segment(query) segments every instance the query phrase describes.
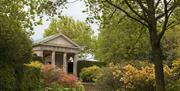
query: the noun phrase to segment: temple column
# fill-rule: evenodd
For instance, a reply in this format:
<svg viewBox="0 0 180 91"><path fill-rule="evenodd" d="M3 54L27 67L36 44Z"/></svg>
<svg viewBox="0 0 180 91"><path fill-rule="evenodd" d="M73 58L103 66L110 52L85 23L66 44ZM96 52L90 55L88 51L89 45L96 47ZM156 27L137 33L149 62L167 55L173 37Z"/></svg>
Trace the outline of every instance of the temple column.
<svg viewBox="0 0 180 91"><path fill-rule="evenodd" d="M52 51L52 55L51 60L52 65L55 65L55 51Z"/></svg>
<svg viewBox="0 0 180 91"><path fill-rule="evenodd" d="M77 75L77 64L78 58L78 54L76 54L74 55L73 66L73 73L76 77Z"/></svg>
<svg viewBox="0 0 180 91"><path fill-rule="evenodd" d="M63 69L67 74L67 53L64 52L63 57Z"/></svg>

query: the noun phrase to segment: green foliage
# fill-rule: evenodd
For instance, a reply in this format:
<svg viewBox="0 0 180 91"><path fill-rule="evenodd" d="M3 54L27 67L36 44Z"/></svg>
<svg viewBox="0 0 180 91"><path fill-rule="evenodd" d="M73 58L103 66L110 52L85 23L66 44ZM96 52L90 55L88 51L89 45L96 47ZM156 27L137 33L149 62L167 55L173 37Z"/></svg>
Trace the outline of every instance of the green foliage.
<svg viewBox="0 0 180 91"><path fill-rule="evenodd" d="M120 87L121 87L122 82L120 81L116 78L114 78L113 72L115 71L111 69L110 69L107 67L103 67L102 70L102 75L98 77L98 78L95 84L96 84L96 86L98 89L98 91L114 91Z"/></svg>
<svg viewBox="0 0 180 91"><path fill-rule="evenodd" d="M39 56L38 56L35 54L32 55L32 60L36 60L40 62L43 62L43 58Z"/></svg>
<svg viewBox="0 0 180 91"><path fill-rule="evenodd" d="M8 63L8 65L17 64L21 64L28 63L31 57L31 52L32 48L31 45L31 41L28 36L26 32L22 30L22 29L19 22L18 21L13 19L14 18L4 16L0 16L0 34L0 46L0 59L1 64L4 64Z"/></svg>
<svg viewBox="0 0 180 91"><path fill-rule="evenodd" d="M31 41L29 35L32 34L32 26L41 23L36 21L37 19L38 21L37 16L38 16L42 14L47 14L54 13L57 5L60 6L66 1L62 0L58 2L60 0L57 0L58 3L47 0L0 0L0 66L1 70L0 72L2 72L0 78L2 83L1 84L2 88L0 88L3 91L27 91L23 89L25 88L32 88L31 85L25 86L24 82L24 76L26 72L26 68L24 67L24 63L28 63L31 59L32 47ZM34 77L32 73L28 73L30 77ZM41 21L41 19L43 17L39 17ZM35 20L35 16L36 18L36 20ZM33 82L35 82L34 79ZM5 65L6 67L3 66Z"/></svg>
<svg viewBox="0 0 180 91"><path fill-rule="evenodd" d="M78 75L79 75L82 69L87 67L94 66L94 65L100 67L102 67L106 65L106 63L104 62L93 61L81 60L82 61L78 61L77 66L78 64L77 71Z"/></svg>
<svg viewBox="0 0 180 91"><path fill-rule="evenodd" d="M85 91L83 86L82 85L82 84L75 88L65 88L57 83L53 83L50 87L45 90L50 91Z"/></svg>
<svg viewBox="0 0 180 91"><path fill-rule="evenodd" d="M95 82L97 79L101 74L101 68L97 66L96 67L95 65L90 67L84 68L82 69L80 73L80 77L83 81L84 82Z"/></svg>
<svg viewBox="0 0 180 91"><path fill-rule="evenodd" d="M5 66L7 67L1 66L0 67L0 91L15 91L15 86L16 78L13 76L15 75L14 70L12 67L9 67Z"/></svg>
<svg viewBox="0 0 180 91"><path fill-rule="evenodd" d="M97 87L98 87L100 91L103 91L105 88L105 91L117 91L115 90L124 91L154 91L155 85L155 80L154 67L153 65L146 62L138 62L138 65L132 62L128 64L126 64L126 63L122 65L123 64L114 64L110 63L108 67L104 68L103 67L102 75L98 77L97 82L96 80ZM166 65L164 65L164 71L165 79L169 79L168 78L170 75L170 68ZM146 64L148 65L143 65Z"/></svg>
<svg viewBox="0 0 180 91"><path fill-rule="evenodd" d="M18 20L21 24L22 27L28 31L30 29L32 30L33 29L33 25L37 25L41 24L42 18L44 14L47 14L49 16L59 15L61 13L58 13L57 8L61 9L63 8L65 3L66 3L66 0L56 0L56 2L54 2L50 0L1 0L0 3L0 15L4 15L12 18L12 20ZM11 23L13 23L12 21ZM33 31L29 31L31 32Z"/></svg>
<svg viewBox="0 0 180 91"><path fill-rule="evenodd" d="M179 91L180 89L180 60L178 59L179 60L174 60L172 66L172 71L171 75L168 80L167 83L168 83L166 87L167 89L167 91Z"/></svg>
<svg viewBox="0 0 180 91"><path fill-rule="evenodd" d="M97 59L108 62L113 62L118 60L126 59L130 60L131 59L137 59L141 60L148 59L151 57L150 52L149 39L148 32L147 32L145 27L143 26L142 26L135 21L125 16L121 13L115 10L112 16L110 15L113 8L111 8L104 10L103 13L101 20L100 35L99 33L98 39L98 43L97 48L96 55L95 55ZM110 17L112 18L110 19L106 19L109 17Z"/></svg>
<svg viewBox="0 0 180 91"><path fill-rule="evenodd" d="M35 62L31 62L31 64L27 64L24 69L25 69L23 78L23 82L21 87L22 91L35 91L43 89L42 88L41 76L40 72L40 68L39 63ZM32 65L32 64L36 64L37 65Z"/></svg>
<svg viewBox="0 0 180 91"><path fill-rule="evenodd" d="M44 85L44 89L47 89L49 91L84 91L84 87L80 81L78 81L77 77L73 75L69 74L68 74L61 69L52 65L48 64L49 65L43 65L41 69L43 83Z"/></svg>
<svg viewBox="0 0 180 91"><path fill-rule="evenodd" d="M21 85L23 81L22 82L22 78L24 74L24 66L23 68L24 63L28 63L30 61L31 57L32 50L31 41L28 36L27 32L22 29L20 21L17 20L10 16L8 17L0 14L0 42L0 67L4 66L2 65L8 65L6 66L12 68L15 74L13 75L16 80L15 85L16 85L15 88L16 90L20 91ZM13 84L12 87L13 89Z"/></svg>
<svg viewBox="0 0 180 91"><path fill-rule="evenodd" d="M62 15L60 19L54 19L56 18L52 19L52 20L48 29L45 30L44 37L46 37L61 32L67 36L81 46L84 47L84 51L82 52L86 53L90 53L94 51L93 49L95 45L94 43L95 41L95 37L93 35L93 31L90 26L86 24L87 23L81 21L75 20L71 17L63 16Z"/></svg>

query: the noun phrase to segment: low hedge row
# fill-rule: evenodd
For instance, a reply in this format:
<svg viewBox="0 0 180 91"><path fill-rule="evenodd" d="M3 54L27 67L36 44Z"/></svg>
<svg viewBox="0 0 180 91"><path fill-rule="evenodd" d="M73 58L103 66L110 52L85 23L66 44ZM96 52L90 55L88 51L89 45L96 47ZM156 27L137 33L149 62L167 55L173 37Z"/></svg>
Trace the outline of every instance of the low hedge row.
<svg viewBox="0 0 180 91"><path fill-rule="evenodd" d="M78 62L77 72L79 77L79 75L80 73L83 68L93 66L95 65L101 67L105 66L107 64L104 62L94 61L80 60Z"/></svg>

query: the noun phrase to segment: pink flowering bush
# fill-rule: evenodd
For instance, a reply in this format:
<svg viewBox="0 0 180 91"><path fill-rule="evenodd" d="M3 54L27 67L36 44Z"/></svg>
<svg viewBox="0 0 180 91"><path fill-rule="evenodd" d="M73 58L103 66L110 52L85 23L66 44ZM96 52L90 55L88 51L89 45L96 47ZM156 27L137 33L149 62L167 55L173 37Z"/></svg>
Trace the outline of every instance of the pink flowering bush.
<svg viewBox="0 0 180 91"><path fill-rule="evenodd" d="M77 90L78 91L83 91L84 88L80 81L77 80L77 77L71 74L68 74L61 69L53 65L49 64L45 65L43 65L41 69L42 76L45 87L53 89L55 89L55 91L60 91L65 88L76 89L80 89L82 90ZM57 87L60 90L56 90ZM75 90L73 90L73 91L77 91Z"/></svg>
<svg viewBox="0 0 180 91"><path fill-rule="evenodd" d="M73 74L68 74L63 71L61 71L59 72L58 83L64 86L75 87L76 85L77 80L76 76L72 75Z"/></svg>

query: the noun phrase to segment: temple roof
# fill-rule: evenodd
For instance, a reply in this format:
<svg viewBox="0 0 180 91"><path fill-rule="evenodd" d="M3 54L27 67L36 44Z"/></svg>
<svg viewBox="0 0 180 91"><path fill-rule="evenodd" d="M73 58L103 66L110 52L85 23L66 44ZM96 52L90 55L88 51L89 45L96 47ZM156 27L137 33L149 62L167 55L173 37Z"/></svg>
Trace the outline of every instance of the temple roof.
<svg viewBox="0 0 180 91"><path fill-rule="evenodd" d="M62 33L57 33L59 34L52 35L42 39L38 40L33 43L33 46L43 45L50 46L67 47L72 48L77 48L81 49L81 47L76 43L69 38L65 35Z"/></svg>

